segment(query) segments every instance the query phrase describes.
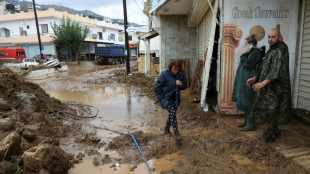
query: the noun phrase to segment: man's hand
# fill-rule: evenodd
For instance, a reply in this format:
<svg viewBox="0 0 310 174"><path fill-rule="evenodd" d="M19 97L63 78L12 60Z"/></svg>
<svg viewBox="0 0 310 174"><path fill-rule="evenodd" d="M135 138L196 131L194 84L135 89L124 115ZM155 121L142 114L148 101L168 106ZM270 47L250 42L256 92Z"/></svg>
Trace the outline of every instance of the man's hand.
<svg viewBox="0 0 310 174"><path fill-rule="evenodd" d="M264 87L268 84L274 81L272 80L266 79L268 80L265 80L261 82L254 84L252 88L255 92L259 91L260 89Z"/></svg>
<svg viewBox="0 0 310 174"><path fill-rule="evenodd" d="M181 81L177 80L176 81L176 85L180 86L184 85L183 84Z"/></svg>
<svg viewBox="0 0 310 174"><path fill-rule="evenodd" d="M253 77L248 79L246 84L249 85L250 85L256 81L256 77Z"/></svg>

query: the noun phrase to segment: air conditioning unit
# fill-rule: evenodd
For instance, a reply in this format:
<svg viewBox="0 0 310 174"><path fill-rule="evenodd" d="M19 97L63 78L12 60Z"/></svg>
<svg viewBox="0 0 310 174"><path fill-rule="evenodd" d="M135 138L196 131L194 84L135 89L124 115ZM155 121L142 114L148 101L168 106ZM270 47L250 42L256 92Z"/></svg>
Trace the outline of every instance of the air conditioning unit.
<svg viewBox="0 0 310 174"><path fill-rule="evenodd" d="M106 29L104 29L101 31L106 32Z"/></svg>
<svg viewBox="0 0 310 174"><path fill-rule="evenodd" d="M95 39L97 39L97 34L92 34L92 38Z"/></svg>

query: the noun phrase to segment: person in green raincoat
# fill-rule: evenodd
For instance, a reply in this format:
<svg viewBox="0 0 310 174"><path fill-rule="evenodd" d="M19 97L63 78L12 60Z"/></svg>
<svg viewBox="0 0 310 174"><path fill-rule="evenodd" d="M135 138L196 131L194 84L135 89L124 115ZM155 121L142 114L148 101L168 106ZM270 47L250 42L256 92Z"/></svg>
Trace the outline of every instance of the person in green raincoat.
<svg viewBox="0 0 310 174"><path fill-rule="evenodd" d="M290 120L291 116L291 87L290 82L289 59L289 54L287 45L282 41L282 36L280 32L277 28L273 28L268 34L268 42L271 48L266 52L266 57L263 61L262 65L258 74L254 77L248 79L247 84L255 83L252 87L254 91L258 91L257 92L254 103L252 107L251 114L256 117L263 116L266 121L268 125L268 130L259 138L267 142L274 142L277 137L281 136L281 132L278 128L279 123L284 124Z"/></svg>
<svg viewBox="0 0 310 174"><path fill-rule="evenodd" d="M240 63L237 70L234 83L234 87L232 95L232 101L236 103L237 110L244 112L244 122L239 125L241 131L249 131L254 130L254 119L252 115L250 115L251 108L253 103L255 93L250 86L246 84L248 79L254 76L258 73L260 65L263 59L262 51L257 47L257 41L254 34L245 39L244 49L243 53L240 57Z"/></svg>

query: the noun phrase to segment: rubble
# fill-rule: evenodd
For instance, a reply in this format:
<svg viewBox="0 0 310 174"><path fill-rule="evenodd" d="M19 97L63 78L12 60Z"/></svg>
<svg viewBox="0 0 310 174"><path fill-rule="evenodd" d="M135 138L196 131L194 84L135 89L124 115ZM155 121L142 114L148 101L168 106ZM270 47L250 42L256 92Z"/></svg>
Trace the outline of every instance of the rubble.
<svg viewBox="0 0 310 174"><path fill-rule="evenodd" d="M53 146L49 144L40 144L39 146L33 147L23 153L22 158L23 163L24 161L24 171L27 172L38 172L42 170L43 169L45 169L52 174L62 174L67 173L70 167L69 161L70 159L69 155L57 146Z"/></svg>

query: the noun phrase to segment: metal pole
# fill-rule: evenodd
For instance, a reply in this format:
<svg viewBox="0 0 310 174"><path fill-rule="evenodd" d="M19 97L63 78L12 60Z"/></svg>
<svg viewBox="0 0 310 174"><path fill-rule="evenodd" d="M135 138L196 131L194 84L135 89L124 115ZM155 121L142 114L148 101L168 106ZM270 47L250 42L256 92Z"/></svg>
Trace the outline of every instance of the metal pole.
<svg viewBox="0 0 310 174"><path fill-rule="evenodd" d="M41 50L42 50L41 38L40 37L39 26L37 16L35 2L35 0L32 0L33 4L33 8L35 17L36 25L38 38L39 44L39 48L42 61L43 59L43 55Z"/></svg>
<svg viewBox="0 0 310 174"><path fill-rule="evenodd" d="M129 60L130 52L128 39L128 35L127 30L126 32L128 26L127 17L127 13L126 0L123 0L123 4L124 18L124 27L125 39L125 43L127 52L126 63L126 67L127 73L130 73L130 64Z"/></svg>

